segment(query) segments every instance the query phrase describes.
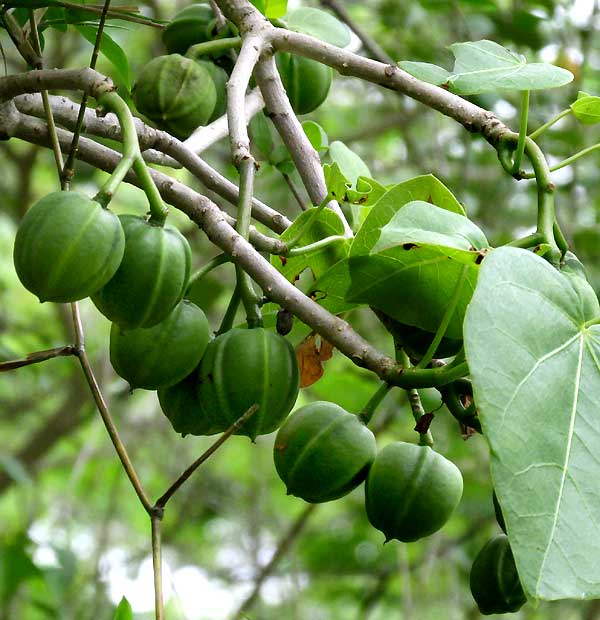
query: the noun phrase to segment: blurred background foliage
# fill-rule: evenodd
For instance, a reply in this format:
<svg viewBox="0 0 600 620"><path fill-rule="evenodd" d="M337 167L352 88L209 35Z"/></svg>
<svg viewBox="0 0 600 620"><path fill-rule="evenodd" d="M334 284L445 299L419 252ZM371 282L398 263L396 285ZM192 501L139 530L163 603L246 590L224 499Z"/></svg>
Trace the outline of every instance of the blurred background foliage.
<svg viewBox="0 0 600 620"><path fill-rule="evenodd" d="M233 617L244 601L251 600L244 617L260 620L437 619L475 618L479 615L468 590L471 561L487 539L499 532L493 516L486 446L480 435L465 440L433 390L422 393L426 410L436 412L432 428L438 449L462 468L466 492L454 517L442 531L416 544L383 543L383 536L369 526L364 512L362 487L343 499L310 509L299 499L287 496L271 462L273 436L260 437L254 445L246 437L234 437L185 485L167 509L163 527L168 620L216 620ZM149 523L125 477L73 358L59 358L0 375L0 427L4 448L0 453L0 619L5 620L109 620L123 594L131 601L136 619L153 618ZM336 76L329 99L310 118L321 124L331 139L342 140L365 160L376 179L385 184L432 172L454 192L494 245L534 229L536 206L534 182L517 182L502 172L493 149L452 121L405 98L358 80ZM532 94L530 125L532 130L568 106L580 90L600 95L600 11L595 1L513 0L354 0L344 3L351 16L396 60L420 60L450 66L449 43L489 38L533 59L543 59L571 69L576 78L568 88ZM58 187L51 152L13 140L0 143L0 361L22 357L31 351L55 347L73 341L68 307L40 303L19 284L12 266L12 243L18 222L32 202ZM87 299L81 305L89 352L116 421L147 490L154 499L213 440L196 437L179 438L160 411L155 393L139 390L132 394L108 364L108 323ZM597 291L600 286L600 191L595 154L555 174L558 215L572 247L584 262ZM357 413L377 387L375 378L335 352L321 380L301 393L298 405L325 398ZM109 34L125 48L133 73L154 56L164 53L157 29L114 21ZM401 390L391 391L375 418L380 446L398 439L414 441L413 423ZM45 30L46 66L80 67L88 63L91 47L75 31ZM224 264L191 292L217 330L233 286L233 268ZM552 164L599 140L600 136L567 118L540 141ZM264 161L257 180L257 196L293 219L299 210L279 170ZM562 602L523 608L516 619L600 619L598 603ZM516 130L518 122L518 93L473 97ZM191 240L196 267L217 253L203 234L178 212L170 217ZM391 342L369 311L360 309L348 316L353 325L384 351L391 352ZM114 201L117 212L144 212L145 200L137 189L122 185ZM75 187L93 194L105 175L78 163ZM235 180L225 140L205 154L207 161ZM165 20L185 4L153 0L139 6L146 15ZM9 73L25 70L6 33L0 30L0 41ZM291 546L268 576L260 574L283 539ZM297 325L290 338L297 345L308 331ZM172 173L202 191L200 184L183 171ZM114 76L112 66L101 58L98 70Z"/></svg>

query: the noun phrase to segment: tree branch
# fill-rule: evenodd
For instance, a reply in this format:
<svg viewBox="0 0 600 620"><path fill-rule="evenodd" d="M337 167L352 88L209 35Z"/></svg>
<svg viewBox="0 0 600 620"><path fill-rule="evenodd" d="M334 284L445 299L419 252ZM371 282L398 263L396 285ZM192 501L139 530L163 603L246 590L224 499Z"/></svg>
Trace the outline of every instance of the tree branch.
<svg viewBox="0 0 600 620"><path fill-rule="evenodd" d="M235 206L239 197L239 190L236 185L224 177L194 153L183 143L163 131L152 128L135 118L136 131L141 150L154 149L166 154L185 167L207 187ZM109 114L101 118L97 117L92 110L87 110L84 119L84 132L90 134L118 141L122 140L121 128L114 114ZM280 233L292 224L287 218L258 200L253 199L253 216L274 231ZM65 97L52 96L50 100L55 119L62 125L71 129L75 127L77 115L77 104ZM43 119L43 109L40 96L36 94L26 94L15 98L15 104L20 111Z"/></svg>

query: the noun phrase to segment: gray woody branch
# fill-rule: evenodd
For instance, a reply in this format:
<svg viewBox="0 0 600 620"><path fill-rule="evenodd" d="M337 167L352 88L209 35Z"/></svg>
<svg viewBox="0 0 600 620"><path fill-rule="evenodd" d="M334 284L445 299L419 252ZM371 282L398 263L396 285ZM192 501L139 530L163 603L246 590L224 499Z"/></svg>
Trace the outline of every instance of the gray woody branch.
<svg viewBox="0 0 600 620"><path fill-rule="evenodd" d="M492 146L496 147L500 138L513 132L491 113L444 89L418 80L396 66L372 60L324 42L307 35L272 26L256 8L246 0L216 0L225 15L235 23L242 33L260 31L260 36L265 38L264 45L269 45L276 50L298 54L330 66L341 74L356 77L402 93L455 120L472 132L481 134ZM264 91L265 102L269 103Z"/></svg>
<svg viewBox="0 0 600 620"><path fill-rule="evenodd" d="M238 200L239 192L237 186L224 177L191 151L182 143L167 133L149 127L136 118L135 122L140 148L144 151L152 149L168 156L185 167L193 174L208 188L235 206ZM122 140L120 124L112 113L101 119L91 110L87 110L84 119L84 132L89 134L120 141ZM279 234L291 224L287 218L255 198L253 204L253 217ZM65 97L52 96L50 100L55 120L60 124L71 129L74 128L79 105ZM16 97L14 101L19 111L44 119L44 111L40 95L27 94Z"/></svg>

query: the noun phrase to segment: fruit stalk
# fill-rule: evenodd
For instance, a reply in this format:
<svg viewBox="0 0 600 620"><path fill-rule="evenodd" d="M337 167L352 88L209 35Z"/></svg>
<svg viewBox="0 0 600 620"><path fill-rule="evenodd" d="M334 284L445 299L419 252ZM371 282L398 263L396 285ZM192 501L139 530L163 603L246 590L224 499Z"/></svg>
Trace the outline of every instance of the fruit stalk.
<svg viewBox="0 0 600 620"><path fill-rule="evenodd" d="M121 126L123 142L123 153L122 158L110 177L97 194L95 200L106 206L110 201L129 169L133 167L148 198L150 206L151 220L157 224L162 225L167 215L167 210L142 157L138 141L133 117L126 103L114 92L105 92L98 99L99 104L115 113Z"/></svg>

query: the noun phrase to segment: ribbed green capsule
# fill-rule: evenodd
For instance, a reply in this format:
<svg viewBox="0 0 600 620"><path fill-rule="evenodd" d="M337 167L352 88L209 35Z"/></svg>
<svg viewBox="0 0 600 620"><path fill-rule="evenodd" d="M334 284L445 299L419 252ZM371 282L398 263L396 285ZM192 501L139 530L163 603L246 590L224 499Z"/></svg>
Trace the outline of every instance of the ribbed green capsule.
<svg viewBox="0 0 600 620"><path fill-rule="evenodd" d="M164 29L162 33L162 39L169 54L185 54L189 47L195 44L204 42L211 39L209 28L214 19L214 13L208 3L197 3L186 7L174 15L171 21Z"/></svg>
<svg viewBox="0 0 600 620"><path fill-rule="evenodd" d="M119 219L111 212L81 193L58 191L50 194L41 199L28 210L17 232L13 255L16 272L23 285L43 302L48 301L65 303L80 300L98 291L114 275L123 257L125 238Z"/></svg>
<svg viewBox="0 0 600 620"><path fill-rule="evenodd" d="M448 521L461 499L463 487L463 480L459 469L450 461L427 446L422 446L401 442L395 442L382 449L376 457L368 473L365 489L367 515L371 524L385 534L386 540L397 539L403 542L412 542L436 532Z"/></svg>
<svg viewBox="0 0 600 620"><path fill-rule="evenodd" d="M164 320L149 328L140 328L123 332L119 326L113 323L110 336L110 360L115 371L130 384L131 388L141 388L154 390L172 385L184 379L199 363L207 347L210 335L208 322L204 313L199 307L187 300L182 300Z"/></svg>
<svg viewBox="0 0 600 620"><path fill-rule="evenodd" d="M198 395L204 413L216 428L227 428L243 415L252 405L259 404L259 409L236 433L247 435L251 438L274 431L293 408L299 389L299 373L294 349L284 337L263 328L248 329L233 329L219 336L209 344L200 365Z"/></svg>
<svg viewBox="0 0 600 620"><path fill-rule="evenodd" d="M125 250L120 266L109 282L92 297L94 304L105 316L125 330L141 327L150 327L164 320L182 298L189 280L191 265L191 250L185 237L175 228L154 225L143 218L131 215L119 216L125 235Z"/></svg>
<svg viewBox="0 0 600 620"><path fill-rule="evenodd" d="M274 445L274 462L278 474L286 485L288 493L312 503L326 502L344 496L358 486L365 478L376 453L376 443L374 435L357 417L332 402L319 401L300 408L287 418L277 433Z"/></svg>
<svg viewBox="0 0 600 620"><path fill-rule="evenodd" d="M171 386L159 389L158 394L159 401L162 411L169 420L174 430L184 436L189 434L200 436L212 435L227 430L222 426L215 426L202 409L198 394L198 371L196 369L181 381Z"/></svg>
<svg viewBox="0 0 600 620"><path fill-rule="evenodd" d="M185 139L198 127L207 124L213 113L217 99L214 82L205 67L194 61L177 54L154 58L142 70L132 92L133 99L138 111L178 138Z"/></svg>
<svg viewBox="0 0 600 620"><path fill-rule="evenodd" d="M521 585L507 535L500 535L487 542L474 561L470 575L470 584L471 592L479 608L480 612L484 615L511 613L518 611L527 600Z"/></svg>
<svg viewBox="0 0 600 620"><path fill-rule="evenodd" d="M278 53L276 57L277 66L284 86L292 107L297 114L304 114L312 112L324 102L328 95L333 77L333 72L331 67L310 59L286 53Z"/></svg>

